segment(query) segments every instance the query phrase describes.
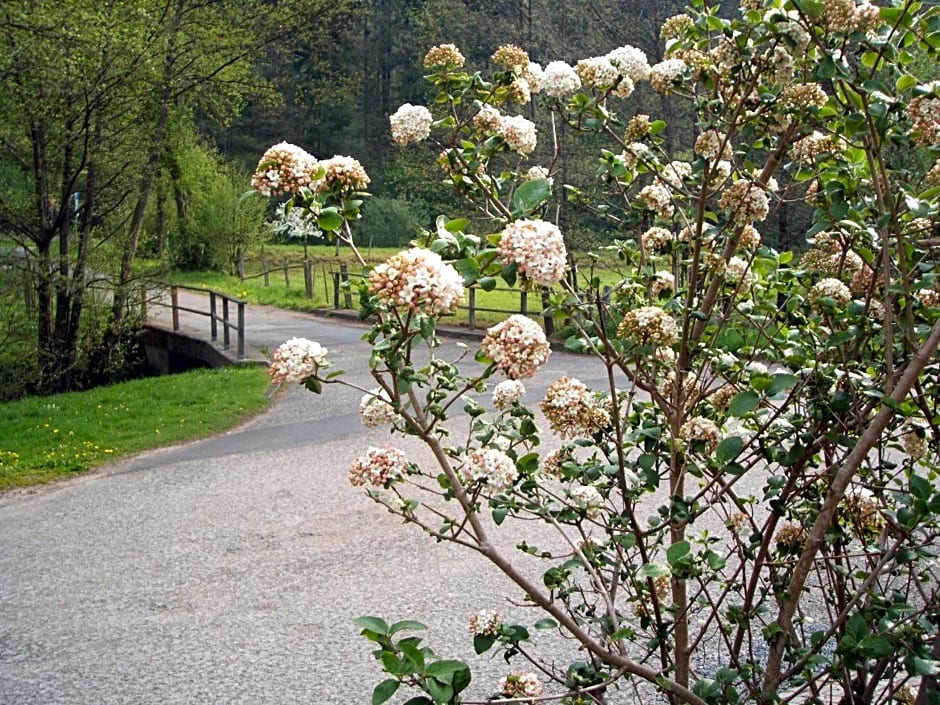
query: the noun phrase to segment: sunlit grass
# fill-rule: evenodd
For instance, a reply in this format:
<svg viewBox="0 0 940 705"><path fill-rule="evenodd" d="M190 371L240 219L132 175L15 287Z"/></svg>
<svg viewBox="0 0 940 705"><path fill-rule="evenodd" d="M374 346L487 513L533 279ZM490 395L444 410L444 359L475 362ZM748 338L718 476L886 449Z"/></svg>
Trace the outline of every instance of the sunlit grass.
<svg viewBox="0 0 940 705"><path fill-rule="evenodd" d="M32 397L0 405L0 490L36 484L87 470L113 459L147 449L207 436L232 427L265 407L268 401L269 382L264 368L257 366L233 366L214 370L199 370L173 375L137 380L91 390L44 397Z"/></svg>

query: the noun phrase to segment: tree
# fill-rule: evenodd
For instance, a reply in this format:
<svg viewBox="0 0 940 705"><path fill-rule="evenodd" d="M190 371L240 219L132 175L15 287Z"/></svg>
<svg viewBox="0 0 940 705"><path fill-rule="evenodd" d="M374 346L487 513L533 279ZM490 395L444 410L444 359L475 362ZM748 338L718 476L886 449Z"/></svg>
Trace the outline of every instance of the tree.
<svg viewBox="0 0 940 705"><path fill-rule="evenodd" d="M78 356L79 333L89 284L99 276L87 267L96 239L108 239L119 229L120 212L129 191L134 168L125 160L129 144L139 138L139 99L145 88L141 77L150 69L145 45L154 38L140 22L144 4L126 1L104 9L39 2L28 5L4 5L0 27L3 38L3 86L0 90L0 128L9 164L20 171L26 191L4 193L9 199L0 204L0 219L26 255L35 279L39 360L43 376L37 387L47 390L68 389Z"/></svg>
<svg viewBox="0 0 940 705"><path fill-rule="evenodd" d="M400 146L430 139L455 190L482 221L444 220L426 242L368 270L359 288L362 317L371 317L373 390L362 390L362 422L421 439L429 452L419 460L392 446L369 448L353 461L349 479L378 503L433 538L483 555L519 588L516 599L545 613L535 624L509 623L487 608L470 619L477 653L496 648L531 670L515 669L499 684L496 700L603 703L612 689L626 689L634 700L679 703L938 703L940 588L936 549L940 533L940 276L936 249L940 188L940 86L915 74L913 46L935 58L940 50L940 14L913 1L882 8L852 0L746 0L735 17L723 19L702 0L662 25L665 58L651 66L635 46L579 61L535 68L520 47L501 47L491 59L497 70L477 74L454 45L433 46L424 60L436 91L430 107L404 106L391 117L392 136ZM609 249L619 276L607 289L599 266L576 287L567 274L564 238L549 207L557 173L527 160L536 150L535 125L524 116L523 77L555 119L610 146L598 154L603 200L579 195L575 205L593 208L625 236ZM566 375L552 383L536 409L524 403L525 386L551 353L543 333L532 320L517 315L489 329L473 359L449 359L437 344L435 327L460 304L464 284L492 288L498 279L549 294L551 308L579 327L565 345L598 358L606 380L596 390ZM411 633L422 625L367 617L357 621L387 676L374 690L373 703L383 704L402 686L420 690L413 703L460 703L471 677L464 663L439 659ZM776 200L796 197L776 179L787 173L813 212L808 251L799 259L768 246L761 233ZM621 116L634 84L648 81L655 92L689 103L696 119L688 153L671 153L667 121ZM343 380L317 343L293 339L275 352L272 379L299 382L316 392ZM531 647L536 629L556 630L573 644L571 662L543 661ZM482 395L498 378L489 409Z"/></svg>
<svg viewBox="0 0 940 705"><path fill-rule="evenodd" d="M124 334L125 315L135 277L134 263L153 188L165 168L170 173L178 212L185 222L185 195L179 187L182 171L179 159L169 153L173 123L185 125L195 113L203 119L224 122L237 113L247 96L263 94L266 83L256 71L255 63L271 45L290 36L299 22L325 21L348 4L309 0L272 4L255 0L208 2L191 0L122 0L102 5L45 2L5 4L0 12L3 57L0 61L0 140L4 146L4 186L1 190L0 221L25 253L36 291L37 345L42 376L36 388L52 392L71 388L81 355L80 342L84 311L92 285L101 287L94 295L103 300L113 288L108 347ZM117 252L116 259L89 264L91 255Z"/></svg>

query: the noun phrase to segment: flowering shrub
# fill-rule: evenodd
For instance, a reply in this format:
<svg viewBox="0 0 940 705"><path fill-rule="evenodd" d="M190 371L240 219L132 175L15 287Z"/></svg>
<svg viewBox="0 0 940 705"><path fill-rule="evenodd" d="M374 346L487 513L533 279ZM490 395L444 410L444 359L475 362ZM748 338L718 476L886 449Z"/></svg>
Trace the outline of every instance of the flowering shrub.
<svg viewBox="0 0 940 705"><path fill-rule="evenodd" d="M396 298L404 265L375 272L360 290L363 315L373 315L371 370L395 415L392 430L421 438L434 462L408 464L389 453L357 459L350 477L373 486L369 496L434 538L476 551L496 565L544 615L534 626L557 631L573 646L570 664L539 660L527 626L503 621L488 606L470 621L474 649L528 662L491 687L495 701L727 703L938 701L940 574L937 561L940 508L940 272L938 268L939 85L919 78L916 67L937 60L940 14L910 1L884 8L853 0L744 0L733 18L724 18L701 2L663 24L664 60L654 65L634 46L542 69L517 45L496 50L492 77L466 70L459 48L441 44L426 55L437 120L411 106L391 120L396 141L407 145L428 129L446 178L490 222L469 233L470 220L442 220L424 244L470 283L491 287L496 279L545 288L551 307L579 328L566 346L598 357L607 382L595 389L568 377L553 382L534 409L525 405L520 381L536 375L551 351L538 324L516 315L487 331L474 361L441 357L434 327L449 305L425 305L426 291L456 291L423 274L416 298ZM389 677L375 688L373 703L386 702L402 684L423 691L412 703L458 703L471 679L461 661L440 660L416 638L395 636L420 624L359 620ZM550 206L593 209L617 224L607 257L618 262L619 284L607 291L596 276L577 283L566 271L563 231L548 221ZM600 190L571 189L566 203L556 199L556 161L538 159L554 151L535 140L540 122L518 115L522 105L548 113L572 141L580 131L609 145L598 155ZM686 101L695 117L693 133L672 135L680 154L667 154L669 124L633 111L634 90L645 81L666 100ZM777 212L799 200L813 212L803 257L768 247ZM492 541L492 534L527 528L541 523L545 543ZM473 398L501 377L490 410ZM412 365L411 349L429 346L427 363ZM312 368L288 376L275 361L274 379L300 379ZM314 381L342 383L313 366ZM262 185L287 182L279 168Z"/></svg>

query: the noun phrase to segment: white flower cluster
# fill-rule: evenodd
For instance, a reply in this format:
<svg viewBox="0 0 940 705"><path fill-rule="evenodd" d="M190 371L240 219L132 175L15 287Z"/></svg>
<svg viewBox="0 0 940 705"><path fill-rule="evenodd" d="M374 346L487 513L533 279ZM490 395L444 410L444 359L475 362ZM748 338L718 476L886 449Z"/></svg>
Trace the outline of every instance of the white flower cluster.
<svg viewBox="0 0 940 705"><path fill-rule="evenodd" d="M515 669L500 681L500 689L501 693L509 698L526 698L537 697L543 692L543 688L538 679L537 674L530 672L525 672L519 669Z"/></svg>
<svg viewBox="0 0 940 705"><path fill-rule="evenodd" d="M276 349L269 367L269 375L274 383L290 382L303 383L309 378L314 376L319 369L327 368L330 364L326 357L328 351L317 342L295 337L284 342Z"/></svg>
<svg viewBox="0 0 940 705"><path fill-rule="evenodd" d="M495 132L498 128L500 120L503 117L498 108L488 104L483 104L472 118L473 125L482 132Z"/></svg>
<svg viewBox="0 0 940 705"><path fill-rule="evenodd" d="M497 134L504 140L511 150L525 156L531 153L537 145L537 132L535 124L523 116L504 116L499 117L496 127Z"/></svg>
<svg viewBox="0 0 940 705"><path fill-rule="evenodd" d="M747 291L753 286L753 276L750 271L750 265L748 261L736 256L729 259L724 268L724 278L726 282L736 284L738 291Z"/></svg>
<svg viewBox="0 0 940 705"><path fill-rule="evenodd" d="M656 212L658 216L664 219L670 219L674 213L675 209L672 200L672 195L668 188L660 183L656 183L645 186L637 195L637 200L647 208Z"/></svg>
<svg viewBox="0 0 940 705"><path fill-rule="evenodd" d="M675 291L675 277L671 272L664 270L656 271L650 286L650 291L653 297L659 297L662 293Z"/></svg>
<svg viewBox="0 0 940 705"><path fill-rule="evenodd" d="M325 171L324 178L313 185L313 189L319 193L331 190L342 192L361 191L368 187L370 179L360 162L352 157L341 155L335 155L331 158L320 162Z"/></svg>
<svg viewBox="0 0 940 705"><path fill-rule="evenodd" d="M429 135L433 118L428 108L405 103L390 117L391 132L393 139L399 146L403 146L426 139Z"/></svg>
<svg viewBox="0 0 940 705"><path fill-rule="evenodd" d="M919 424L907 423L903 428L901 435L901 439L904 450L913 460L920 460L926 456L928 448L927 443L924 437L924 430Z"/></svg>
<svg viewBox="0 0 940 705"><path fill-rule="evenodd" d="M502 624L502 620L500 614L494 610L482 609L470 617L468 628L470 632L473 636L494 636L498 634Z"/></svg>
<svg viewBox="0 0 940 705"><path fill-rule="evenodd" d="M799 22L799 15L794 11L790 11L786 13L790 19L774 22L773 27L774 31L790 40L795 46L795 51L802 52L807 48L810 40L810 35ZM780 9L768 11L764 18L765 22L769 22L780 15Z"/></svg>
<svg viewBox="0 0 940 705"><path fill-rule="evenodd" d="M388 393L380 387L376 387L361 397L359 408L360 418L365 427L372 428L392 423L399 417L392 404Z"/></svg>
<svg viewBox="0 0 940 705"><path fill-rule="evenodd" d="M536 165L537 166L532 166L521 176L525 181L541 180L543 179L548 181L549 185L553 184L553 179L550 175L549 171L544 167Z"/></svg>
<svg viewBox="0 0 940 705"><path fill-rule="evenodd" d="M631 338L642 344L651 344L658 347L667 347L672 345L678 340L678 327L676 321L665 311L661 308L656 306L644 306L630 311L626 314L618 327L618 335L623 338Z"/></svg>
<svg viewBox="0 0 940 705"><path fill-rule="evenodd" d="M282 142L271 147L264 152L251 179L251 186L264 197L278 197L288 194L296 194L301 188L313 186L312 176L318 171L318 162L314 157L301 148L286 142Z"/></svg>
<svg viewBox="0 0 940 705"><path fill-rule="evenodd" d="M605 58L619 70L622 76L629 79L633 84L650 79L651 70L646 54L640 49L630 45L626 45L610 51Z"/></svg>
<svg viewBox="0 0 940 705"><path fill-rule="evenodd" d="M718 444L721 437L721 432L718 426L712 421L704 417L698 416L692 418L683 424L680 429L680 437L687 442L699 442L704 443L705 453L710 453L714 451Z"/></svg>
<svg viewBox="0 0 940 705"><path fill-rule="evenodd" d="M798 83L785 86L778 99L778 103L782 108L797 111L804 111L813 107L819 108L826 104L828 97L824 90L817 83Z"/></svg>
<svg viewBox="0 0 940 705"><path fill-rule="evenodd" d="M494 362L497 368L509 379L531 378L547 360L551 352L549 344L541 327L529 318L520 314L513 314L504 321L488 329L481 345L482 353Z"/></svg>
<svg viewBox="0 0 940 705"><path fill-rule="evenodd" d="M530 61L526 68L523 72L521 76L528 84L531 93L534 94L542 91L542 82L544 73L540 64Z"/></svg>
<svg viewBox="0 0 940 705"><path fill-rule="evenodd" d="M849 302L852 298L850 290L841 280L834 278L824 278L815 284L811 289L808 295L809 300L814 304L825 298L833 299L838 305L843 306Z"/></svg>
<svg viewBox="0 0 940 705"><path fill-rule="evenodd" d="M374 268L369 274L369 291L383 301L395 308L412 310L434 316L453 313L464 299L463 279L453 266L444 262L436 252L422 248L413 248L395 255Z"/></svg>
<svg viewBox="0 0 940 705"><path fill-rule="evenodd" d="M506 226L501 234L497 250L502 261L506 264L516 264L519 272L525 281L536 286L550 287L563 280L567 269L567 252L562 235L558 227L548 221L523 219L515 221Z"/></svg>
<svg viewBox="0 0 940 705"><path fill-rule="evenodd" d="M573 461L573 451L568 446L550 451L543 456L540 466L541 471L547 475L556 477L560 475L563 463Z"/></svg>
<svg viewBox="0 0 940 705"><path fill-rule="evenodd" d="M730 214L732 221L737 225L747 225L765 220L769 212L769 202L766 194L762 188L756 183L746 179L740 179L734 183L723 192L719 200L719 207Z"/></svg>
<svg viewBox="0 0 940 705"><path fill-rule="evenodd" d="M604 499L602 495L596 487L592 485L575 485L569 491L569 496L578 504L579 508L583 509L588 517L594 517L598 515L604 504Z"/></svg>
<svg viewBox="0 0 940 705"><path fill-rule="evenodd" d="M424 58L423 64L425 68L443 67L453 69L461 68L465 62L465 58L457 47L449 43L434 46L427 52Z"/></svg>
<svg viewBox="0 0 940 705"><path fill-rule="evenodd" d="M510 488L514 483L517 475L517 471L514 461L501 450L494 448L473 449L468 453L463 462L458 468L458 473L465 484L470 485L478 483L485 483L488 489L495 493Z"/></svg>
<svg viewBox="0 0 940 705"><path fill-rule="evenodd" d="M598 403L595 397L579 379L563 376L550 385L540 403L540 409L548 421L552 430L562 438L572 439L582 437L590 438L610 424L610 416L608 411Z"/></svg>
<svg viewBox="0 0 940 705"><path fill-rule="evenodd" d="M881 507L878 500L872 492L864 487L853 487L846 494L844 500L845 508L852 524L853 533L861 540L879 534L884 525L884 518L881 512Z"/></svg>
<svg viewBox="0 0 940 705"><path fill-rule="evenodd" d="M760 246L762 239L760 233L751 225L744 226L740 235L737 247L738 251L751 252L755 251Z"/></svg>
<svg viewBox="0 0 940 705"><path fill-rule="evenodd" d="M368 484L378 487L386 486L393 482L401 480L408 471L411 465L402 451L391 446L381 447L370 446L365 453L357 458L349 470L349 480L352 485L357 486Z"/></svg>
<svg viewBox="0 0 940 705"><path fill-rule="evenodd" d="M506 410L522 400L526 392L524 385L520 380L504 380L497 384L493 391L492 397L494 406L500 410Z"/></svg>
<svg viewBox="0 0 940 705"><path fill-rule="evenodd" d="M541 76L541 90L554 98L562 99L579 89L582 83L576 72L570 65L563 61L553 61L546 65Z"/></svg>
<svg viewBox="0 0 940 705"><path fill-rule="evenodd" d="M703 132L697 136L694 146L694 155L702 157L713 161L718 159L730 160L731 156L731 146L725 134L713 129L710 129Z"/></svg>
<svg viewBox="0 0 940 705"><path fill-rule="evenodd" d="M667 164L657 175L660 180L665 184L673 188L677 189L682 187L684 181L692 176L692 165L687 162L679 160L674 160Z"/></svg>
<svg viewBox="0 0 940 705"><path fill-rule="evenodd" d="M579 60L574 69L582 83L600 89L605 89L614 85L620 77L620 71L605 57L591 57L591 58ZM632 80L630 86L632 90Z"/></svg>
<svg viewBox="0 0 940 705"><path fill-rule="evenodd" d="M662 251L668 244L676 239L675 234L668 229L658 226L654 226L645 231L641 236L641 244L646 252L650 253Z"/></svg>
<svg viewBox="0 0 940 705"><path fill-rule="evenodd" d="M907 112L913 124L910 133L917 143L925 145L935 145L940 143L940 98L929 96L917 96L912 98L908 106Z"/></svg>
<svg viewBox="0 0 940 705"><path fill-rule="evenodd" d="M664 94L674 87L677 82L681 80L688 68L686 62L681 59L675 58L669 58L651 67L650 72L650 83L653 89Z"/></svg>

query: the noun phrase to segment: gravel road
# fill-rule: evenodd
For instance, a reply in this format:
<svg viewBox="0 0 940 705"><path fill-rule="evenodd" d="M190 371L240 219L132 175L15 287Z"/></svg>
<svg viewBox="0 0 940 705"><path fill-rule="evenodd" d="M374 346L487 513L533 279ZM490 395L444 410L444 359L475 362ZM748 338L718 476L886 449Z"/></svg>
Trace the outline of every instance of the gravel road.
<svg viewBox="0 0 940 705"><path fill-rule="evenodd" d="M199 442L137 455L70 481L0 496L0 704L37 705L366 703L382 675L352 619L370 613L391 619L416 618L429 625L429 640L441 656L467 658L473 652L466 627L469 614L486 606L511 614L503 598L515 594L504 579L471 552L433 543L375 505L347 482L347 468L360 449L387 440L387 431L363 429L356 413L357 391L332 388L319 397L296 387L282 392L267 412L231 432ZM368 348L361 341L362 327L252 307L248 317L249 343L256 352L296 334L316 339L328 347L332 358L363 384ZM562 372L594 380L600 371L584 358L557 353L529 388L532 400ZM492 692L505 667L501 660L477 659L473 691L482 697ZM395 443L418 458L422 449L400 438Z"/></svg>

